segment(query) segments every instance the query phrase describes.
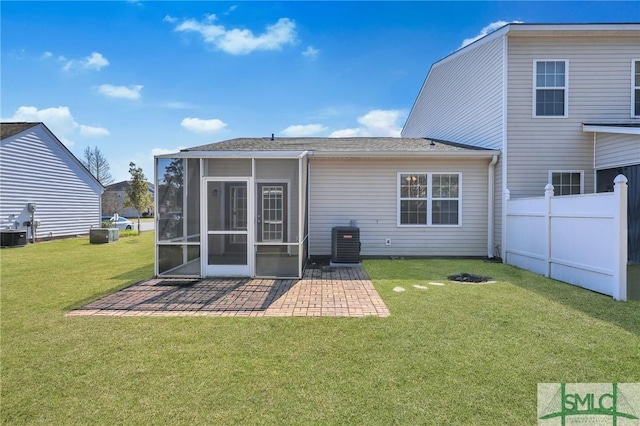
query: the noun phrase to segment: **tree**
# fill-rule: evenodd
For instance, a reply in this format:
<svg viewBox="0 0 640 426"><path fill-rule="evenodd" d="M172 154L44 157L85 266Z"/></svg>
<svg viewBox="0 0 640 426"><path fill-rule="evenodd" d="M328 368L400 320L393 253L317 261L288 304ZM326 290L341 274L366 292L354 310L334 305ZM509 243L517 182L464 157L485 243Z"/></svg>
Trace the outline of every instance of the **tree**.
<svg viewBox="0 0 640 426"><path fill-rule="evenodd" d="M104 186L109 185L114 180L110 172L110 166L105 156L101 152L97 146L93 148L87 146L84 151L84 159L82 163L97 180Z"/></svg>
<svg viewBox="0 0 640 426"><path fill-rule="evenodd" d="M140 232L140 223L141 211L146 210L152 206L152 202L149 193L149 187L142 169L143 168L137 167L135 163L130 162L129 167L129 172L131 175L131 179L129 182L129 188L126 188L126 193L124 202L124 206L133 208L137 211L138 223L138 235Z"/></svg>

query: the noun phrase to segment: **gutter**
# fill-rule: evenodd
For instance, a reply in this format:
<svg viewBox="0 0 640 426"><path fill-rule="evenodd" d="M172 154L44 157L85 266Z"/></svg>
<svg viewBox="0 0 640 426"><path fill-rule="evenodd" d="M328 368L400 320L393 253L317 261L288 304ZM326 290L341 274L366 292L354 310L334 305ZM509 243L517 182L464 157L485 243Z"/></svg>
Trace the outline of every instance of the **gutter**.
<svg viewBox="0 0 640 426"><path fill-rule="evenodd" d="M309 151L309 154L315 158L414 158L418 157L423 158L432 158L436 157L449 158L490 158L499 155L500 151L490 150L447 151L356 151L319 151Z"/></svg>
<svg viewBox="0 0 640 426"><path fill-rule="evenodd" d="M490 259L494 257L493 252L495 244L495 202L494 198L495 192L495 166L499 156L494 155L488 167L488 213L487 211L488 224L487 255Z"/></svg>

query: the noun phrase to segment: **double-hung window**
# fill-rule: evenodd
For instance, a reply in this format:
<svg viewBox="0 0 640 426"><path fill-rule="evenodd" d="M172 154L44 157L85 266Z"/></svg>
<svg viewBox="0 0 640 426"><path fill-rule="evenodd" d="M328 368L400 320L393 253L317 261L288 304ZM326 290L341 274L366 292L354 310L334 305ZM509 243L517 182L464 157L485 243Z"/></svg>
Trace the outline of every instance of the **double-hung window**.
<svg viewBox="0 0 640 426"><path fill-rule="evenodd" d="M640 60L633 60L632 73L632 85L633 89L632 94L632 116L636 117L640 117Z"/></svg>
<svg viewBox="0 0 640 426"><path fill-rule="evenodd" d="M549 171L549 177L551 182L554 187L554 194L555 196L583 194L584 171Z"/></svg>
<svg viewBox="0 0 640 426"><path fill-rule="evenodd" d="M399 172L398 177L398 226L424 226L461 225L461 192L460 188L461 182L461 173L455 173Z"/></svg>
<svg viewBox="0 0 640 426"><path fill-rule="evenodd" d="M539 117L567 117L567 95L568 65L567 61L534 61L534 116Z"/></svg>

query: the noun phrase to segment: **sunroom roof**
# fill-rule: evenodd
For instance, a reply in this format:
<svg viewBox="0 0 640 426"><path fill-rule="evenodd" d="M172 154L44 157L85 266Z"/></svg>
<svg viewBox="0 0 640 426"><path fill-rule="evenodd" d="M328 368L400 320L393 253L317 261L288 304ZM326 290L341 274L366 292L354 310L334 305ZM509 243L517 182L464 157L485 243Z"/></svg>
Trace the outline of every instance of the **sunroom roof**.
<svg viewBox="0 0 640 426"><path fill-rule="evenodd" d="M164 155L159 157L181 157L185 158L208 157L219 157L294 158L309 154L317 157L326 156L385 156L389 155L404 156L485 156L498 155L499 151L434 139L416 138L370 137L334 138L276 138L238 138L185 149L179 153Z"/></svg>
<svg viewBox="0 0 640 426"><path fill-rule="evenodd" d="M344 151L348 152L379 151L447 151L484 150L476 147L438 140L434 140L423 138L366 137L336 138L282 138L276 137L272 138L238 138L186 149L186 151L290 151L298 150L303 151Z"/></svg>

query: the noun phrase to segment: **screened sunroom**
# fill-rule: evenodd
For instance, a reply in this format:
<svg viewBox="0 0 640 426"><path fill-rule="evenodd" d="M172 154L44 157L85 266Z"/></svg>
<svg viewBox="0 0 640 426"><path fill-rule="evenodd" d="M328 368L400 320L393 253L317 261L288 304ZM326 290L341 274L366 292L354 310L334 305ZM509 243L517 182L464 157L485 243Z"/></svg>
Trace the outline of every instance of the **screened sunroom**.
<svg viewBox="0 0 640 426"><path fill-rule="evenodd" d="M233 151L185 151L174 154L155 157L156 194L156 275L166 277L222 277L231 276L297 278L301 277L307 260L308 246L307 198L308 162L307 151L263 151L255 152Z"/></svg>

